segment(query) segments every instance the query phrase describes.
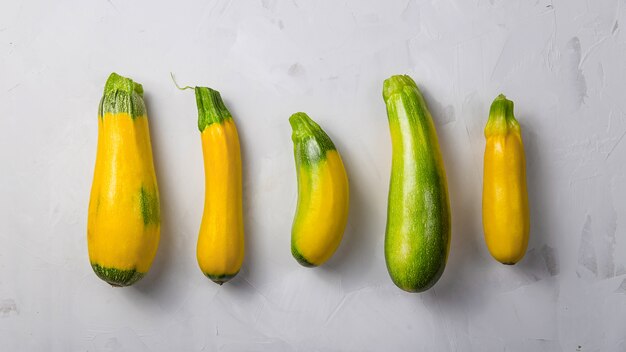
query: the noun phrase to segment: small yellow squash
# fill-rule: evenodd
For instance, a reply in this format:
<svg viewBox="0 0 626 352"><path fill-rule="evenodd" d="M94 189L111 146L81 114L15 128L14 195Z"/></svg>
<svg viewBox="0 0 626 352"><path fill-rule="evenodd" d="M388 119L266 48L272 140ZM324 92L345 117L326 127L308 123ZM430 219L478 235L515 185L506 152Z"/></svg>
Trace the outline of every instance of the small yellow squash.
<svg viewBox="0 0 626 352"><path fill-rule="evenodd" d="M340 156L333 143L326 133L319 126L304 113L296 113L291 116L289 120L293 130L292 137L294 148L298 186L298 202L292 228L291 247L292 255L301 265L309 267L321 265L331 257L341 242L347 221L349 204L349 190L347 174Z"/></svg>
<svg viewBox="0 0 626 352"><path fill-rule="evenodd" d="M486 143L484 158L483 197L483 225L486 244L492 256L501 263L511 265L516 263L524 257L527 248L529 237L529 207L526 182L525 157L520 126L514 116L514 104L503 95L499 95L494 101L491 106L489 117L485 130Z"/></svg>
<svg viewBox="0 0 626 352"><path fill-rule="evenodd" d="M195 92L198 111L198 125L201 135L205 173L205 197L204 210L197 243L197 259L201 270L210 279L220 285L234 277L239 271L242 265L244 257L244 234L242 204L242 168L239 139L235 123L229 111L225 106L218 91L204 87L195 87Z"/></svg>

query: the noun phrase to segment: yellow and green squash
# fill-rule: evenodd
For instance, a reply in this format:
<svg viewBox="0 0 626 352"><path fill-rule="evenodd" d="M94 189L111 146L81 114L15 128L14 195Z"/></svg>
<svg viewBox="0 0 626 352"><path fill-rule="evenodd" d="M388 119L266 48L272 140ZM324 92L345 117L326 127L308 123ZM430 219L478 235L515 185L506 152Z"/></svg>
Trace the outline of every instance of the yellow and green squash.
<svg viewBox="0 0 626 352"><path fill-rule="evenodd" d="M98 137L96 161L88 211L88 224L87 228L89 257L93 269L98 277L114 286L128 286L142 278L148 271L158 248L160 232L160 212L159 195L153 160L147 114L143 99L143 89L141 85L128 78L112 73L105 84L104 94L99 106L98 121Z"/></svg>
<svg viewBox="0 0 626 352"><path fill-rule="evenodd" d="M529 207L526 180L525 156L520 126L514 116L514 103L501 94L493 102L490 109L489 118L484 131L486 139L484 158L484 166L482 212L484 234L486 243L490 253L496 260L504 264L512 265L522 259L528 246L530 222L529 217Z"/></svg>
<svg viewBox="0 0 626 352"><path fill-rule="evenodd" d="M340 156L329 136L312 120L304 113L300 112L292 115L289 120L292 127L292 134L298 186L298 196L297 207L292 227L291 246L292 255L301 265L309 267L318 266L327 261L337 249L343 236L347 221L349 205L349 188L347 174Z"/></svg>
<svg viewBox="0 0 626 352"><path fill-rule="evenodd" d="M197 244L197 258L201 271L210 279L220 285L234 277L239 271L242 265L244 257L244 233L242 203L242 167L239 138L236 126L231 114L224 104L219 92L208 87L195 87L195 93L198 112L198 126L201 136L201 140L204 159L205 179L205 196L204 209Z"/></svg>
<svg viewBox="0 0 626 352"><path fill-rule="evenodd" d="M435 284L443 273L447 260L450 244L451 219L446 176L434 124L425 102L416 84L408 75L397 75L384 81L383 97L386 104L392 144L392 161L391 176L388 199L388 209L385 242L385 256L388 271L394 283L400 288L409 292L419 292L427 290Z"/></svg>

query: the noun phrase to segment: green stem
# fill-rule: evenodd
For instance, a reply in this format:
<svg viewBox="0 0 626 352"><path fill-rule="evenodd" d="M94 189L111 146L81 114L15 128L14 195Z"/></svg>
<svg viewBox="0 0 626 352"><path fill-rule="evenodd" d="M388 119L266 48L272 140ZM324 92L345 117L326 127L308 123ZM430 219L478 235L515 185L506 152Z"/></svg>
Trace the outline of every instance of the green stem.
<svg viewBox="0 0 626 352"><path fill-rule="evenodd" d="M224 103L219 92L207 87L195 87L195 93L198 111L198 127L201 133L210 125L214 123L221 123L226 120L232 118L232 116L224 104Z"/></svg>
<svg viewBox="0 0 626 352"><path fill-rule="evenodd" d="M494 100L490 108L489 118L485 128L485 137L494 134L505 134L512 130L518 130L519 132L520 127L514 115L514 104L512 100L507 99L505 95L499 94Z"/></svg>
<svg viewBox="0 0 626 352"><path fill-rule="evenodd" d="M143 89L142 85L133 81L132 79L121 76L115 73L111 73L105 85L103 96L99 108L99 116L102 117L107 113L115 114L120 113L128 113L133 119L145 115L145 107L143 99Z"/></svg>

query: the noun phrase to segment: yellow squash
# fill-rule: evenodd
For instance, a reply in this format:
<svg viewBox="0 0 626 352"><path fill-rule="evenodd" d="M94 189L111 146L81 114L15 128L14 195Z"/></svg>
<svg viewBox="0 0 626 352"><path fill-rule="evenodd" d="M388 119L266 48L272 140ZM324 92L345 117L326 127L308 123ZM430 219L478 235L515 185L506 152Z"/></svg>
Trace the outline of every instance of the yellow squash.
<svg viewBox="0 0 626 352"><path fill-rule="evenodd" d="M209 278L220 285L234 277L240 270L244 257L244 233L242 207L242 169L239 139L236 126L230 113L224 104L219 92L205 87L196 87L195 91L198 110L198 127L201 133L201 137L204 160L205 176L205 196L204 211L198 238L197 249L197 259L201 270Z"/></svg>
<svg viewBox="0 0 626 352"><path fill-rule="evenodd" d="M331 257L340 244L347 221L349 204L349 190L347 174L339 154L330 138L320 127L304 113L296 113L290 117L290 123L292 127L298 186L298 197L297 208L293 223L291 248L293 257L303 266L319 266Z"/></svg>
<svg viewBox="0 0 626 352"><path fill-rule="evenodd" d="M152 154L148 121L142 96L143 92L142 86L129 79L112 73L106 83L99 109L97 154L88 212L88 248L90 260L93 269L100 278L114 286L128 286L139 280L148 272L158 247L160 232L160 215L159 196Z"/></svg>
<svg viewBox="0 0 626 352"><path fill-rule="evenodd" d="M503 95L499 95L494 101L491 106L488 122L485 128L486 145L484 159L483 200L483 225L486 244L492 256L501 263L511 265L516 263L523 258L527 248L529 237L529 208L526 181L525 158L520 126L514 116L514 104Z"/></svg>

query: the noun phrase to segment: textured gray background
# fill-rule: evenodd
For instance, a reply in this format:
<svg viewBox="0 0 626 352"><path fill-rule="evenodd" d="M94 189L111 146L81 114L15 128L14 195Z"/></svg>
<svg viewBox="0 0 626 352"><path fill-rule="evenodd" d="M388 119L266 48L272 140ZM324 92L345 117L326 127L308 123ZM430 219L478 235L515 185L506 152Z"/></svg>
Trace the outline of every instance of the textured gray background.
<svg viewBox="0 0 626 352"><path fill-rule="evenodd" d="M625 1L544 0L338 1L120 1L0 1L0 314L0 351L517 351L626 351L626 163L626 84ZM132 288L111 288L92 274L86 250L86 213L95 156L98 104L107 75L113 70L144 84L162 202L162 240L152 270L145 279ZM384 78L397 73L409 73L421 86L435 119L449 180L453 222L452 244L448 266L439 284L425 294L406 294L392 285L384 267L383 246L391 147L381 89ZM195 247L203 203L203 166L193 93L176 91L168 75L171 70L181 84L208 85L221 91L237 122L242 140L247 251L243 271L231 282L220 288L202 276L196 264ZM296 200L296 183L288 117L295 111L306 111L326 129L343 156L351 182L351 212L344 240L335 256L323 268L303 269L292 259L289 249L290 228ZM527 153L532 225L530 244L525 260L511 268L492 261L483 242L480 212L482 175L483 129L492 99L502 92L515 101Z"/></svg>

